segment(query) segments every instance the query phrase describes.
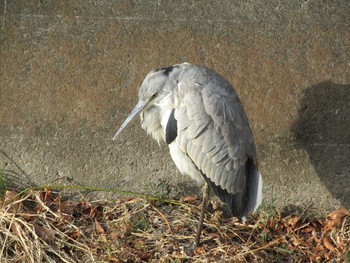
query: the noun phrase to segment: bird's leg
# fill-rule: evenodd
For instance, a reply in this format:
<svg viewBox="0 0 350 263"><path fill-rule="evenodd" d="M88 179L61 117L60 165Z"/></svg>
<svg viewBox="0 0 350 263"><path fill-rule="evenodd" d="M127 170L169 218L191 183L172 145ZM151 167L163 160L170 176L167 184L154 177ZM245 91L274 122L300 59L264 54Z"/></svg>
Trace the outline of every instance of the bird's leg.
<svg viewBox="0 0 350 263"><path fill-rule="evenodd" d="M205 213L209 197L209 188L207 183L205 183L202 189L203 194L202 207L198 226L193 249L194 249L198 246L200 242L200 238L203 224L204 218Z"/></svg>

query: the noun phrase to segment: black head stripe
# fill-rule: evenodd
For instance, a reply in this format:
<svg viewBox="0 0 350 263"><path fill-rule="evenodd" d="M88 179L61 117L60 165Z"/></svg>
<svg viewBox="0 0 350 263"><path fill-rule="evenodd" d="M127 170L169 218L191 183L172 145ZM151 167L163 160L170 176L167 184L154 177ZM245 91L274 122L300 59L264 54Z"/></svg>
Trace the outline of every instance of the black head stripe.
<svg viewBox="0 0 350 263"><path fill-rule="evenodd" d="M159 68L155 71L163 71L163 73L165 76L169 76L169 75L175 67L179 67L177 66L170 66L168 67Z"/></svg>

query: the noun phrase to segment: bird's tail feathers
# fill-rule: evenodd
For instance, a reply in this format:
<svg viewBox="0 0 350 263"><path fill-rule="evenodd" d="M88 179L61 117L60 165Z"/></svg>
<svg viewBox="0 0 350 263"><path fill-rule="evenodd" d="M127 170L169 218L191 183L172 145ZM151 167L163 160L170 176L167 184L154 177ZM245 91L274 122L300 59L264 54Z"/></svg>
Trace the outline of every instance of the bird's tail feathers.
<svg viewBox="0 0 350 263"><path fill-rule="evenodd" d="M230 211L232 215L236 217L245 218L250 211L255 212L261 203L262 201L262 177L260 173L251 159L248 159L247 164L241 167L239 173L247 176L246 181L241 191L234 194L230 194L226 189L222 189L221 186L218 186L207 177L203 175L214 194L218 196L221 200L227 204Z"/></svg>
<svg viewBox="0 0 350 263"><path fill-rule="evenodd" d="M251 211L256 212L257 209L260 205L262 201L262 190L263 182L262 177L260 172L252 161L251 160L248 167L248 171L247 192L247 212Z"/></svg>

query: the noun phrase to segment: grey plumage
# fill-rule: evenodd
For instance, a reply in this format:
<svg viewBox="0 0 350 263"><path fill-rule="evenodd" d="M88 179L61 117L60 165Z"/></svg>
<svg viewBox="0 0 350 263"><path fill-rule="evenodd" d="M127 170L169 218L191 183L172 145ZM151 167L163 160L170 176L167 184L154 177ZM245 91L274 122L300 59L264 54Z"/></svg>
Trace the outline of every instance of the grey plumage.
<svg viewBox="0 0 350 263"><path fill-rule="evenodd" d="M256 151L252 132L242 105L233 87L221 76L212 70L202 66L185 63L156 70L149 73L144 80L139 91L139 102L129 117L122 125L115 137L123 130L129 121L141 110L141 127L156 140L168 142L171 155L176 165L182 174L189 175L200 184L208 183L213 192L225 202L234 216L243 217L250 211L255 211L261 202L262 179L257 167Z"/></svg>

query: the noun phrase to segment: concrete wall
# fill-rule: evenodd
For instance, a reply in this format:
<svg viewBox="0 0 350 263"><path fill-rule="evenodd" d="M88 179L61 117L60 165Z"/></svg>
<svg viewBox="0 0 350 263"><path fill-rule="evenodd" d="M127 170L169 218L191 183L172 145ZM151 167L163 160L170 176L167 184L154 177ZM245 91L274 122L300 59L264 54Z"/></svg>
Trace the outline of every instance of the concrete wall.
<svg viewBox="0 0 350 263"><path fill-rule="evenodd" d="M211 67L227 78L235 87L245 106L256 140L260 165L265 181L265 203L273 201L280 206L314 207L315 211L328 210L340 205L350 206L350 1L228 1L115 1L50 1L0 0L1 77L0 126L0 169L4 170L8 184L17 186L52 184L66 184L65 178L72 178L74 183L97 187L116 188L140 192L149 191L150 181L167 178L173 186L172 194L176 195L190 191L169 157L166 145L158 146L135 122L118 141L110 141L116 129L136 103L138 87L147 73L152 69L186 61Z"/></svg>

